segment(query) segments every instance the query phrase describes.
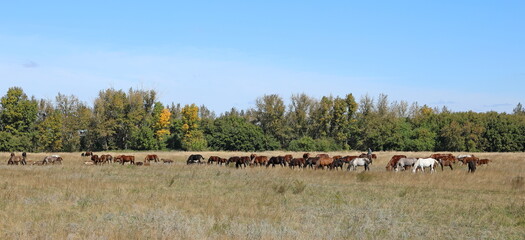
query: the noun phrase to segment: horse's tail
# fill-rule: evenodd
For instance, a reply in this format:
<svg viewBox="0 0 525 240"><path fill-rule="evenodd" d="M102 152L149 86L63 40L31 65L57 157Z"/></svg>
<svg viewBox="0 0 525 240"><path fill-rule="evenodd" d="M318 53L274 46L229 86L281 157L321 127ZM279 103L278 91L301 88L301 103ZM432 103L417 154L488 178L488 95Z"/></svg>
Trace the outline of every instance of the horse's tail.
<svg viewBox="0 0 525 240"><path fill-rule="evenodd" d="M442 162L435 159L434 160L434 165L437 163L437 164L441 165L442 170L443 172L443 166ZM434 167L434 171L435 171L435 167Z"/></svg>

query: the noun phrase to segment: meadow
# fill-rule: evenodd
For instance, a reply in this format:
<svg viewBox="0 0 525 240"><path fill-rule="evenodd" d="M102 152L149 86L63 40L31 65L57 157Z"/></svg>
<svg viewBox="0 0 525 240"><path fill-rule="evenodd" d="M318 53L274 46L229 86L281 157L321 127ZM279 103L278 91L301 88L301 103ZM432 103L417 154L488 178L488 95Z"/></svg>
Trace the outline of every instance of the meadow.
<svg viewBox="0 0 525 240"><path fill-rule="evenodd" d="M6 165L9 153L2 152L0 159L0 239L399 239L524 239L525 233L525 153L476 153L476 156L493 160L488 166L479 166L474 174L467 173L466 166L456 164L453 171L446 168L435 173L387 172L384 167L393 154L404 154L411 157L427 157L431 152L376 152L378 159L374 161L369 172L363 172L361 168L354 172L302 169L251 167L244 169L213 165L186 165L185 161L190 152L156 152L159 157L176 160L174 164L153 163L149 166L110 164L99 166L88 166L83 163L89 159L77 153L59 153L64 159L63 165L31 165L19 166ZM238 152L200 152L206 158L212 155L224 157L250 154ZM42 160L49 153L28 153L28 161ZM126 152L140 159L155 152ZM331 152L330 155L355 155L357 152ZM271 156L281 155L285 152L265 152L257 154ZM115 156L124 152L106 152ZM297 158L303 153L291 153Z"/></svg>

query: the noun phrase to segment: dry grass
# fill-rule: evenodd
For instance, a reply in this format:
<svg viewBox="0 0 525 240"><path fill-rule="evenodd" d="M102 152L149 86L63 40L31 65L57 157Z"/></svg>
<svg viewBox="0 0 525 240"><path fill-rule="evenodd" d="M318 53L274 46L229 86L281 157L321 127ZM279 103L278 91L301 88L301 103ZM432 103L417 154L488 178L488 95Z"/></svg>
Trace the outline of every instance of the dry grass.
<svg viewBox="0 0 525 240"><path fill-rule="evenodd" d="M0 239L369 239L522 239L525 234L525 162L523 153L480 153L475 155L494 160L487 166L479 166L475 174L467 174L465 166L456 165L454 171L446 170L435 174L403 172L398 173L386 172L384 167L392 155L429 156L430 153L380 152L369 173L320 170L291 170L287 168L256 168L238 169L226 167L200 165L190 166L185 165L186 152L158 152L159 157L175 160L175 164L167 165L159 163L146 167L123 165L85 166L79 153L60 153L65 160L63 165L45 166L6 166L9 153L0 153L0 219ZM248 154L233 152L202 152L204 156L218 155L222 157ZM41 160L46 154L29 154L29 160ZM133 152L137 159L142 159L152 152ZM337 152L330 155L348 155L356 152ZM278 155L284 152L268 152L259 154ZM293 153L297 157L303 153Z"/></svg>

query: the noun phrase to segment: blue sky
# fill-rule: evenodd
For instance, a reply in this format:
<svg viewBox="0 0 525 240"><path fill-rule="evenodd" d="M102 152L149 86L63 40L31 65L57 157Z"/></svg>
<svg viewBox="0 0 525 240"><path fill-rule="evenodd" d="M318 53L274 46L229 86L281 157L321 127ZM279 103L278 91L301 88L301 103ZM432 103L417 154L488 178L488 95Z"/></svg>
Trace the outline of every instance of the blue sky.
<svg viewBox="0 0 525 240"><path fill-rule="evenodd" d="M155 89L162 103L202 104L219 113L234 107L245 109L254 106L255 99L265 94L277 93L287 101L292 94L305 93L314 97L352 93L358 99L366 94L375 97L382 93L388 95L391 101L403 100L433 106L445 106L455 111L486 111L511 112L518 102L525 103L525 14L525 1L241 1L85 1L8 1L0 6L0 94L4 95L9 87L20 85L28 95L53 100L58 93L75 95L90 105L100 90L108 88L123 89Z"/></svg>

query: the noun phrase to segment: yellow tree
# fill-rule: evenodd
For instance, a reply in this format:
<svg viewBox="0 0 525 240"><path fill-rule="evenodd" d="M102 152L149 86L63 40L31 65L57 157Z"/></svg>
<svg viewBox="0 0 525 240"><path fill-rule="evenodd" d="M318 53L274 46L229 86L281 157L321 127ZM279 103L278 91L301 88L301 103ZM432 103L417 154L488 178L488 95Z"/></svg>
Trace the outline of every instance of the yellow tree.
<svg viewBox="0 0 525 240"><path fill-rule="evenodd" d="M168 108L164 108L160 114L154 126L156 136L159 141L163 141L165 136L169 135L171 134L169 128L171 113L169 109Z"/></svg>
<svg viewBox="0 0 525 240"><path fill-rule="evenodd" d="M199 128L199 124L200 119L198 114L200 109L194 104L190 105L186 105L181 111L182 115L182 129L183 135L182 144L182 148L186 150L204 150L207 146L207 142L202 131Z"/></svg>

